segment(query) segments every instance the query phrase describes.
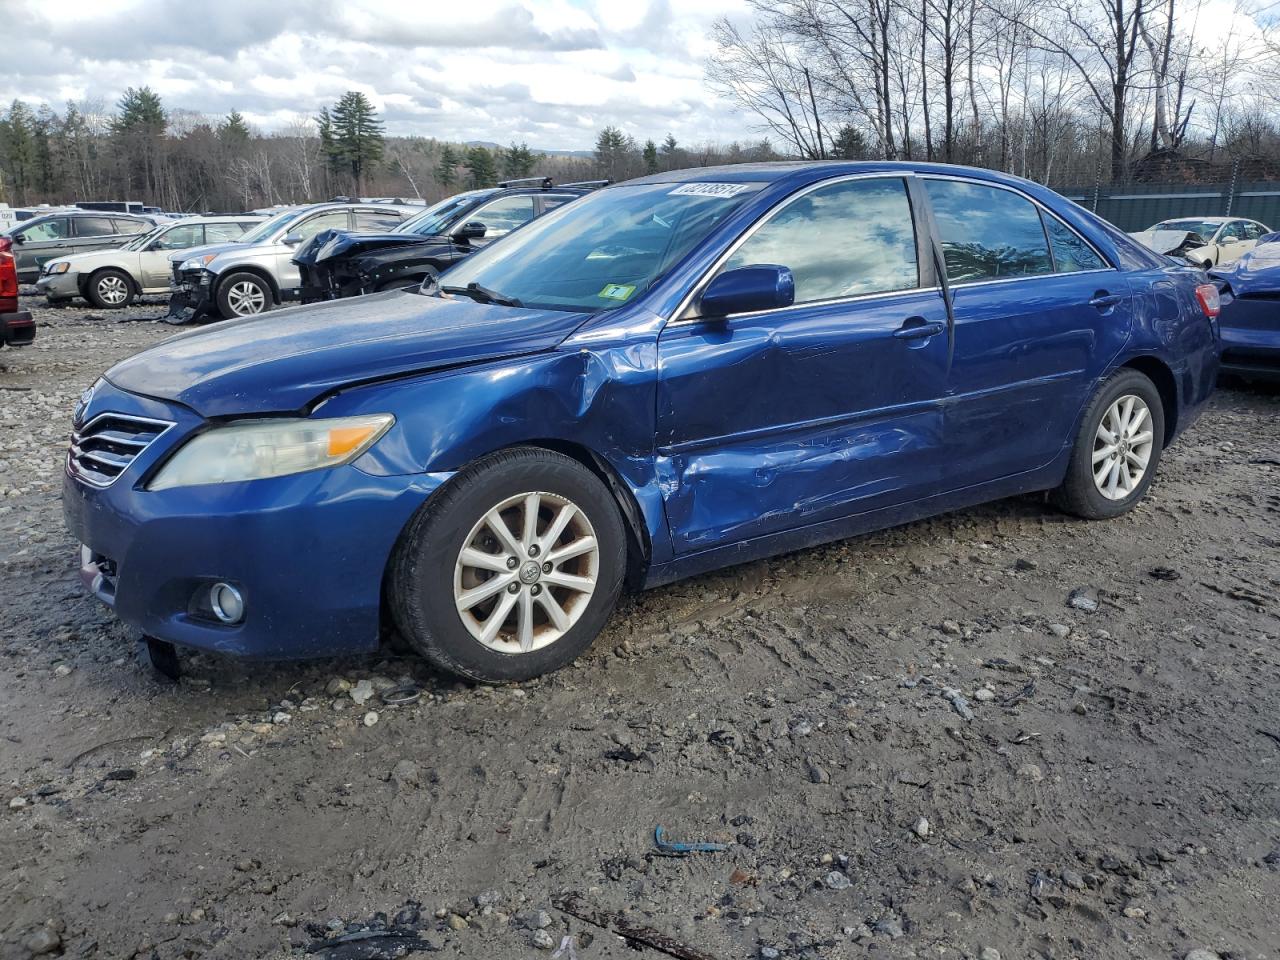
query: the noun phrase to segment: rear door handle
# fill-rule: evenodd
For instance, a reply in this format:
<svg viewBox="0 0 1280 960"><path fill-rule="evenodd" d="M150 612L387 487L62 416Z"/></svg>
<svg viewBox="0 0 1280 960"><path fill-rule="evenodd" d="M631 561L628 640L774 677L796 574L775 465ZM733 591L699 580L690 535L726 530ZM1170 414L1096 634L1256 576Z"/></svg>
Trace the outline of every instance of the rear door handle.
<svg viewBox="0 0 1280 960"><path fill-rule="evenodd" d="M1101 291L1094 296L1088 304L1102 311L1106 311L1119 304L1123 298L1118 295L1114 295Z"/></svg>
<svg viewBox="0 0 1280 960"><path fill-rule="evenodd" d="M911 317L906 320L902 326L892 335L898 339L908 340L928 338L940 334L946 329L946 325L940 321L926 321L921 317Z"/></svg>

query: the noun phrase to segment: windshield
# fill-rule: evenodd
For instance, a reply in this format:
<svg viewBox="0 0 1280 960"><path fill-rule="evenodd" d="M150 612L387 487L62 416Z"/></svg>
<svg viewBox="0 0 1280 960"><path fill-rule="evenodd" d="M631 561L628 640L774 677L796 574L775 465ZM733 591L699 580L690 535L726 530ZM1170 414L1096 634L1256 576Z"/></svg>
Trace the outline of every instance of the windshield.
<svg viewBox="0 0 1280 960"><path fill-rule="evenodd" d="M429 207L397 226L392 232L429 236L439 233L458 210L472 201L478 196L485 196L495 191L470 191L447 198Z"/></svg>
<svg viewBox="0 0 1280 960"><path fill-rule="evenodd" d="M262 241L269 237L280 227L292 221L306 211L304 209L285 211L277 214L269 219L253 230L244 234L234 242L241 243L253 243Z"/></svg>
<svg viewBox="0 0 1280 960"><path fill-rule="evenodd" d="M489 292L528 307L594 312L615 308L643 294L747 198L765 185L757 183L660 183L619 186L600 191L565 205L475 253L441 276L440 285L445 291L475 283Z"/></svg>
<svg viewBox="0 0 1280 960"><path fill-rule="evenodd" d="M1207 239L1212 237L1222 224L1212 221L1192 219L1166 221L1156 225L1152 230L1187 232L1194 233Z"/></svg>

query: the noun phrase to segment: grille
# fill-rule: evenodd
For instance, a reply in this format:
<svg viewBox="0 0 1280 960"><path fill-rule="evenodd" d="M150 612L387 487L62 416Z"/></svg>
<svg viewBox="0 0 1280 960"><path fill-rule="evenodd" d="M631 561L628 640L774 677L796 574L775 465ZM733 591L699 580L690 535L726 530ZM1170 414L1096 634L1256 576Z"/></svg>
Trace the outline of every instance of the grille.
<svg viewBox="0 0 1280 960"><path fill-rule="evenodd" d="M73 431L68 460L68 470L73 476L95 486L107 487L156 439L171 426L171 422L105 412L77 431Z"/></svg>

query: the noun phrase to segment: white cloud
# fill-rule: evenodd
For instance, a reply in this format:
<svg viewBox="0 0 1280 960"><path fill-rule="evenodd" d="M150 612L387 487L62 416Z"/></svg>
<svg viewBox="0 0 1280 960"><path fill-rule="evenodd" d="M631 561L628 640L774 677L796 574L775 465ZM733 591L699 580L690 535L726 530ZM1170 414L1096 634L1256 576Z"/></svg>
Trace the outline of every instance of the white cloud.
<svg viewBox="0 0 1280 960"><path fill-rule="evenodd" d="M718 15L743 13L743 0L474 0L449 6L446 19L437 5L406 4L397 0L224 0L206 7L178 0L8 0L7 46L24 54L0 60L0 103L15 98L59 105L66 99L99 98L110 104L129 86L151 85L169 108L221 116L234 108L267 131L334 101L346 89L362 89L384 113L389 133L504 142L526 140L536 148L589 149L599 128L612 123L641 140L673 133L682 143L751 139L751 122L711 96L701 80L710 25Z"/></svg>

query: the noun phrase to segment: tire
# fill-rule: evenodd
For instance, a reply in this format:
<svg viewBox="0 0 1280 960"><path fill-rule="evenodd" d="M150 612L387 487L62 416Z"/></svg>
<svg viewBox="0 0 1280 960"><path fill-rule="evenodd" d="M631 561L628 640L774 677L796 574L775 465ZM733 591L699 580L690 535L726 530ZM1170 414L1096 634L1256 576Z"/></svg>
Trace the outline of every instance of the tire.
<svg viewBox="0 0 1280 960"><path fill-rule="evenodd" d="M1162 398L1150 379L1138 371L1126 368L1116 372L1100 386L1085 412L1074 443L1066 479L1051 495L1054 502L1065 511L1087 519L1106 519L1126 513L1140 501L1153 481L1162 454L1165 426ZM1109 444L1101 431L1104 425L1112 436L1116 426L1125 427L1126 405L1128 401L1130 425L1118 452L1106 454ZM1138 474L1139 465L1144 457L1145 463Z"/></svg>
<svg viewBox="0 0 1280 960"><path fill-rule="evenodd" d="M517 447L487 456L463 470L430 499L407 526L394 555L388 580L390 606L396 625L407 641L436 667L475 682L502 683L526 680L566 666L590 646L612 613L626 574L626 537L620 512L610 492L593 473L571 458L542 448ZM532 539L523 534L529 496L536 496L538 521ZM567 504L576 510L551 543L537 541L548 536ZM505 547L497 530L485 521L495 513L508 532ZM556 563L548 574L549 558L576 546L579 552ZM463 549L473 561L483 553L493 556L479 565L464 562ZM558 624L551 615L552 606L561 612ZM473 603L460 609L470 591ZM589 593L582 585L594 582Z"/></svg>
<svg viewBox="0 0 1280 960"><path fill-rule="evenodd" d="M86 297L93 306L100 309L121 309L133 303L136 293L132 278L122 270L110 268L95 272L89 279L85 287Z"/></svg>
<svg viewBox="0 0 1280 960"><path fill-rule="evenodd" d="M269 310L274 304L274 296L270 284L256 273L238 272L225 277L218 285L216 296L217 307L222 317L229 319L255 316Z"/></svg>

